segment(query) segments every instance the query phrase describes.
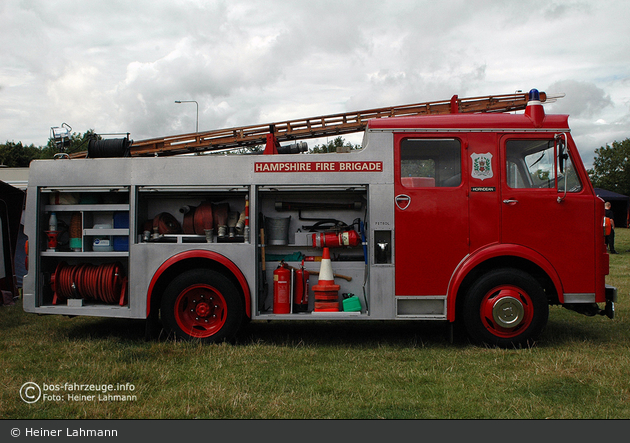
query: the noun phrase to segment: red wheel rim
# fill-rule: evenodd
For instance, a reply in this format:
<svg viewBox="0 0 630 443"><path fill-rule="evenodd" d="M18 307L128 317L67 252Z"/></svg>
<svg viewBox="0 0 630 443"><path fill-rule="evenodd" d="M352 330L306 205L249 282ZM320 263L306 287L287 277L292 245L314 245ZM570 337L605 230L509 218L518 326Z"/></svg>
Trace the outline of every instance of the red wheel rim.
<svg viewBox="0 0 630 443"><path fill-rule="evenodd" d="M227 316L227 307L225 299L221 293L213 287L205 284L198 284L187 288L179 294L175 302L175 319L179 327L183 332L192 337L203 338L209 337L217 333L224 326Z"/></svg>
<svg viewBox="0 0 630 443"><path fill-rule="evenodd" d="M486 329L494 335L503 338L512 338L518 336L522 331L526 330L531 323L534 315L534 307L530 296L520 288L512 285L502 285L491 290L482 299L480 310L481 319Z"/></svg>

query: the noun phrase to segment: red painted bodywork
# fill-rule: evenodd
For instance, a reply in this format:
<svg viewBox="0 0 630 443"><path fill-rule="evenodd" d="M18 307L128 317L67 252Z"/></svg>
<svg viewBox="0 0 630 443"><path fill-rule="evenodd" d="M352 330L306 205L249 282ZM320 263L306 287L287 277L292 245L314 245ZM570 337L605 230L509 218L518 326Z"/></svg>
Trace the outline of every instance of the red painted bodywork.
<svg viewBox="0 0 630 443"><path fill-rule="evenodd" d="M394 133L395 184L393 193L408 205L395 208L395 291L397 296L447 296L448 319L452 321L455 315L455 298L466 275L477 266L491 259L515 257L529 261L543 270L552 282L562 303L566 294L595 294L595 302L605 302L605 277L608 273L608 259L602 235L603 201L596 196L569 131L567 115L545 115L541 105L523 114L462 114L380 119L370 121L368 128L372 130L388 130ZM552 141L557 133L565 133L571 159L582 185L580 192L563 193L554 188L511 188L507 183L505 144L509 140L543 139ZM432 187L420 181L411 188L409 178L401 179L401 142L410 139L446 139L457 139L461 145L461 183L455 187ZM472 174L472 154L491 154L492 177L481 180Z"/></svg>

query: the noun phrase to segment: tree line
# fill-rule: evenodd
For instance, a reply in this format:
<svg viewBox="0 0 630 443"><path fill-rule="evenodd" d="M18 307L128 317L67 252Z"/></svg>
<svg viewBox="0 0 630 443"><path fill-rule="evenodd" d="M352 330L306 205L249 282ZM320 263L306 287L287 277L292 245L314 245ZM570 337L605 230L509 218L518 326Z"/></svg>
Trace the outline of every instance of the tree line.
<svg viewBox="0 0 630 443"><path fill-rule="evenodd" d="M4 144L0 144L0 165L8 167L28 167L32 160L41 159L52 159L56 154L64 152L69 153L77 152L87 150L87 143L92 137L101 138L95 134L94 130L90 130L82 134L80 133L71 133L67 146L61 147L51 138L48 141L47 145L38 147L32 144L26 146L19 142L8 141Z"/></svg>
<svg viewBox="0 0 630 443"><path fill-rule="evenodd" d="M0 165L8 167L28 167L32 160L41 159L52 159L56 154L64 152L68 154L87 150L87 144L90 139L94 138L101 139L92 129L82 134L80 133L72 133L68 145L62 148L58 146L52 138L49 139L47 145L43 147L37 147L32 144L27 146L23 145L22 142L7 142L0 145ZM351 150L360 149L360 145L353 145L340 136L323 144L314 146L313 148L309 149L309 153L319 153L336 152L337 148L344 147ZM262 152L264 149L264 145L228 152L231 154L244 154Z"/></svg>

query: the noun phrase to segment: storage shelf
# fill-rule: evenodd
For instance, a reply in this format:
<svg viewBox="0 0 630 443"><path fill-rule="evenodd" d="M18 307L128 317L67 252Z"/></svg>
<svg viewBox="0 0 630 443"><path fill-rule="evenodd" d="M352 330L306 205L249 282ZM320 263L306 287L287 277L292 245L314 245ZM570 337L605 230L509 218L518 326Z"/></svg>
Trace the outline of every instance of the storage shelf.
<svg viewBox="0 0 630 443"><path fill-rule="evenodd" d="M104 236L129 236L129 229L123 228L117 228L115 229L83 229L83 236L95 236L99 237Z"/></svg>
<svg viewBox="0 0 630 443"><path fill-rule="evenodd" d="M75 205L45 205L43 209L47 212L94 212L104 212L125 211L129 211L131 205L127 204L79 204Z"/></svg>
<svg viewBox="0 0 630 443"><path fill-rule="evenodd" d="M94 258L103 257L107 258L118 257L128 257L130 252L126 251L114 251L110 252L92 251L79 252L69 251L42 251L40 255L43 257L70 258Z"/></svg>
<svg viewBox="0 0 630 443"><path fill-rule="evenodd" d="M368 317L368 312L350 311L334 311L330 312L322 311L310 311L312 312L299 313L277 314L270 312L260 312L255 318L259 320L296 320L327 319L331 320L334 319L338 320L361 317Z"/></svg>
<svg viewBox="0 0 630 443"><path fill-rule="evenodd" d="M69 306L65 300L55 305L51 304L44 304L40 306L41 310L51 313L57 313L67 315L82 315L86 309L99 310L108 312L117 311L129 311L130 309L129 303L122 306L116 303L108 304L89 301L82 306Z"/></svg>

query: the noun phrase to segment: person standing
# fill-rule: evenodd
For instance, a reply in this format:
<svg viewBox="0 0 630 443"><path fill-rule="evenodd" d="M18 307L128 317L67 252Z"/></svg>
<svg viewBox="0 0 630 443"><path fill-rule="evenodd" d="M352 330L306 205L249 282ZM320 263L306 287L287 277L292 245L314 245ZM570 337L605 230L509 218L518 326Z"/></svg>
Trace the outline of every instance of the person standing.
<svg viewBox="0 0 630 443"><path fill-rule="evenodd" d="M614 245L615 231L614 218L614 214L611 208L612 206L610 202L605 202L605 217L609 219L610 227L610 233L605 236L605 242L608 247L610 254L617 254Z"/></svg>

